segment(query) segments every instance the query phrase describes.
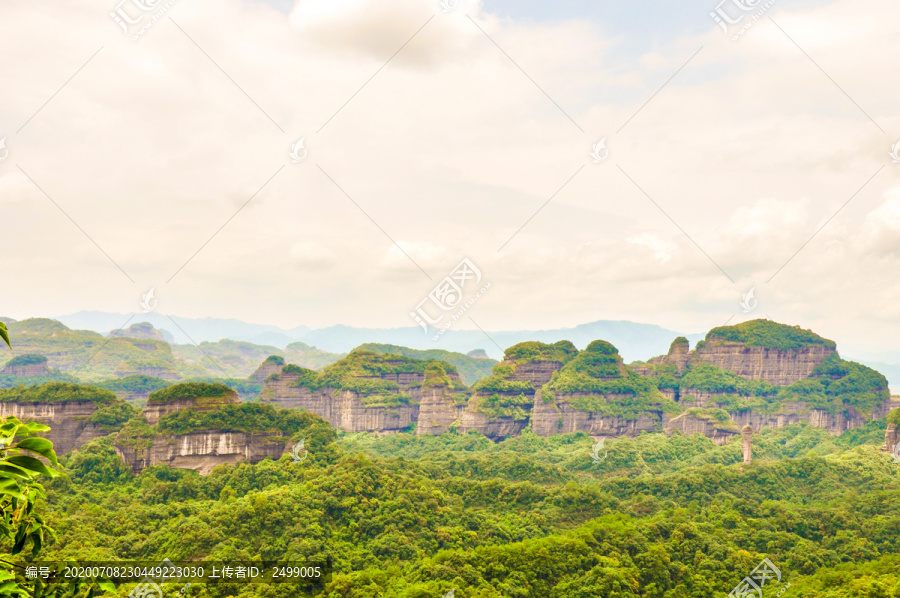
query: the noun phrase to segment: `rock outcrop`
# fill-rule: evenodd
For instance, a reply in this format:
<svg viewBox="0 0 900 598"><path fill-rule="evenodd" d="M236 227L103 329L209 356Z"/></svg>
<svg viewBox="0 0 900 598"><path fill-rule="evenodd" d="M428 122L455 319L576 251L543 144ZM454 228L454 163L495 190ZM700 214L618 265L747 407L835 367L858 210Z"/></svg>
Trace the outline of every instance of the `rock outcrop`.
<svg viewBox="0 0 900 598"><path fill-rule="evenodd" d="M51 382L40 386L20 387L0 390L0 419L13 416L24 422L35 422L50 426L50 431L41 435L52 441L57 454L65 454L96 438L110 434L121 422L116 417L130 417L129 408L110 391L71 383ZM100 409L103 418L94 417Z"/></svg>
<svg viewBox="0 0 900 598"><path fill-rule="evenodd" d="M185 383L174 385L150 394L145 408L142 413L143 419L150 425L155 425L163 416L186 409L201 411L209 411L225 404L238 404L240 400L237 392L221 384Z"/></svg>
<svg viewBox="0 0 900 598"><path fill-rule="evenodd" d="M441 385L424 388L421 392L421 397L419 401L419 410L417 418L416 435L440 435L454 427L458 428L461 424L460 419L465 411L466 403L457 403L454 399L451 387Z"/></svg>
<svg viewBox="0 0 900 598"><path fill-rule="evenodd" d="M292 365L263 364L256 377L265 379L260 401L311 411L347 432L370 431L386 433L415 429L417 434L477 431L496 440L519 434L527 428L542 436L579 431L598 437L634 436L644 432L701 433L722 444L749 425L755 430L807 422L837 435L885 415L889 404L885 378L863 366L841 360L833 342L801 329L762 320L712 330L693 352L685 338L675 339L667 355L625 367L615 347L597 340L580 352L567 340L552 344L528 342L511 347L489 377L478 381L467 394L453 368L446 367L447 383L426 385L422 360L358 349L319 373Z"/></svg>
<svg viewBox="0 0 900 598"><path fill-rule="evenodd" d="M20 377L29 377L48 376L52 373L51 369L47 366L48 361L46 357L42 355L32 354L19 355L10 360L0 372L0 375Z"/></svg>
<svg viewBox="0 0 900 598"><path fill-rule="evenodd" d="M774 385L783 386L808 378L823 361L835 352L834 347L820 346L804 347L796 349L786 350L747 346L741 343L727 341L707 342L696 350L696 358L700 360L736 374L748 380L762 380Z"/></svg>
<svg viewBox="0 0 900 598"><path fill-rule="evenodd" d="M535 396L532 429L538 436L583 431L593 436L636 436L643 432L661 432L669 422L669 411L675 411L674 404L647 378L625 367L615 347L606 341L594 341L570 360Z"/></svg>
<svg viewBox="0 0 900 598"><path fill-rule="evenodd" d="M724 418L717 419L705 413L698 413L689 411L669 420L666 426L666 435L670 436L676 432L686 435L702 434L710 438L717 445L724 445L739 433L736 425L723 412Z"/></svg>
<svg viewBox="0 0 900 598"><path fill-rule="evenodd" d="M629 367L634 371L643 375L649 375L657 369L653 366L666 366L671 365L677 373L683 373L687 365L694 357L694 353L690 351L689 342L685 337L678 337L671 343L668 355L653 358L645 364L637 364Z"/></svg>
<svg viewBox="0 0 900 598"><path fill-rule="evenodd" d="M43 435L54 443L54 449L60 456L92 440L110 434L109 430L85 421L97 410L98 405L91 401L71 401L64 403L30 403L0 402L0 418L14 416L23 421L33 421L49 426L51 431Z"/></svg>
<svg viewBox="0 0 900 598"><path fill-rule="evenodd" d="M155 359L142 359L131 359L121 362L116 368L114 372L116 376L121 378L133 376L144 376L162 379L162 380L173 381L179 380L181 377L170 365Z"/></svg>
<svg viewBox="0 0 900 598"><path fill-rule="evenodd" d="M752 461L752 446L753 428L747 424L741 429L742 452L742 458L743 464L750 464Z"/></svg>
<svg viewBox="0 0 900 598"><path fill-rule="evenodd" d="M274 355L267 358L254 373L250 375L250 379L258 383L262 384L271 376L277 376L281 373L285 365L285 360L280 356Z"/></svg>
<svg viewBox="0 0 900 598"><path fill-rule="evenodd" d="M540 390L569 361L579 352L568 340L552 344L533 342L520 343L506 350L503 361L494 367L491 376L478 382L473 388L473 394L461 416L459 429L461 433L475 430L493 439L500 439L519 434L531 423L538 427L547 427L546 421L536 422L532 410L539 408ZM558 418L552 415L552 425L557 426Z"/></svg>
<svg viewBox="0 0 900 598"><path fill-rule="evenodd" d="M335 427L350 433L368 431L388 433L412 429L418 420L422 401L428 397L430 418L436 417L434 429L444 428L444 418L434 410L440 407L435 401L456 395L459 402L459 392L465 390L455 369L448 364L362 350L356 350L340 360L326 367L321 374L295 365L284 366L280 373L268 376L259 397L261 402L288 408L300 408L317 414ZM436 387L444 388L439 394L434 394ZM429 374L429 368L440 367Z"/></svg>
<svg viewBox="0 0 900 598"><path fill-rule="evenodd" d="M885 436L885 441L882 450L892 454L896 459L900 459L900 407L890 412L887 418L887 424Z"/></svg>
<svg viewBox="0 0 900 598"><path fill-rule="evenodd" d="M144 468L159 464L166 464L174 468L191 469L199 471L201 475L208 475L214 467L224 464L233 464L243 461L256 463L268 457L278 460L284 452L287 445L286 439L277 433L250 434L242 432L220 432L210 431L174 436L155 437L150 446L138 446L117 442L115 446L116 453L138 473Z"/></svg>

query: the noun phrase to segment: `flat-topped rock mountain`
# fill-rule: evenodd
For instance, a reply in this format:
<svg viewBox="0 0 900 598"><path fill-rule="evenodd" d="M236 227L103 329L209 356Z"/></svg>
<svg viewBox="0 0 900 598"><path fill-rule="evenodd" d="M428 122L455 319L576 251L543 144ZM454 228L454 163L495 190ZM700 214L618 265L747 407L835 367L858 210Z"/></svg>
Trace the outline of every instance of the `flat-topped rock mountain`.
<svg viewBox="0 0 900 598"><path fill-rule="evenodd" d="M161 329L156 329L150 322L141 322L133 324L127 328L113 330L108 333L110 337L114 336L138 339L149 339L169 342L174 344L174 338L171 333Z"/></svg>
<svg viewBox="0 0 900 598"><path fill-rule="evenodd" d="M450 364L358 349L319 372L288 364L266 378L259 400L264 403L290 408L301 408L316 414L335 426L349 432L373 431L382 432L395 432L412 429L417 421L423 396L430 393L437 380L458 392L466 392L456 369ZM437 376L434 364L440 365L442 374Z"/></svg>
<svg viewBox="0 0 900 598"><path fill-rule="evenodd" d="M240 403L238 393L227 386L216 383L179 383L154 392L149 395L146 406L141 415L149 425L155 425L163 416L186 409L190 409L196 412L202 412L211 411L222 405Z"/></svg>
<svg viewBox="0 0 900 598"><path fill-rule="evenodd" d="M96 438L107 435L122 427L136 412L131 406L117 398L113 392L93 387L61 382L52 382L41 385L0 390L0 419L11 415L22 421L34 421L50 426L50 431L43 435L53 442L57 454L64 454Z"/></svg>
<svg viewBox="0 0 900 598"><path fill-rule="evenodd" d="M308 409L348 432L364 431L393 432L415 428L418 434L477 431L495 440L518 434L528 427L539 436L581 431L597 436L632 436L651 431L703 433L720 443L739 433L741 427L779 427L803 421L837 434L885 416L891 404L886 381L877 371L840 358L834 342L801 328L758 319L738 325L713 329L693 351L683 336L673 341L669 354L626 366L614 345L599 339L580 352L567 340L555 343L525 342L509 348L490 376L465 389L451 365L440 362L450 384L423 387L425 361L358 350L319 373L290 365L269 365L260 400L287 407Z"/></svg>
<svg viewBox="0 0 900 598"><path fill-rule="evenodd" d="M137 472L146 467L164 463L172 467L198 470L202 474L208 474L215 466L243 461L255 463L267 457L278 458L291 446L290 436L303 426L319 420L307 413L277 409L260 403L240 403L236 392L221 384L199 383L179 383L150 394L146 407L139 417L134 417L117 433L114 444L117 454Z"/></svg>
<svg viewBox="0 0 900 598"><path fill-rule="evenodd" d="M96 389L95 401L81 400L85 391L71 390L72 399L36 400L42 390L29 395L22 388L0 399L0 413L38 419L52 426L62 453L91 439L117 430L116 451L135 470L161 463L208 472L214 465L280 457L291 445L296 417L311 417L334 430L383 433L413 432L419 435L477 432L497 441L529 430L541 437L580 431L599 437L637 436L645 432L705 435L720 445L740 436L742 431L806 422L835 435L885 417L893 406L885 378L875 370L841 359L834 342L799 328L756 319L739 325L713 329L692 351L686 338L676 338L666 355L627 365L611 343L597 339L579 351L572 342L523 342L509 348L487 376L467 387L456 366L427 352L424 359L389 351L387 347L358 348L318 371L291 364L278 354L267 357L245 383L262 387L256 402L242 403L239 394L224 384L200 382L176 383L150 392L144 411L125 413L113 393ZM887 430L886 445L899 442L896 421Z"/></svg>
<svg viewBox="0 0 900 598"><path fill-rule="evenodd" d="M42 355L32 354L18 355L9 361L0 371L0 375L6 376L25 377L31 377L48 376L53 372L48 366L48 361L46 357Z"/></svg>

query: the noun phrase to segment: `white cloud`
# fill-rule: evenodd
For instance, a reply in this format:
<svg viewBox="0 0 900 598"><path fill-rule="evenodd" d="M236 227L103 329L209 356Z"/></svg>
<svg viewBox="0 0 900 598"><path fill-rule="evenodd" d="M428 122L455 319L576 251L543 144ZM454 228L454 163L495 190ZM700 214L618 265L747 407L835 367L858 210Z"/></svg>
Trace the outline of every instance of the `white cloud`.
<svg viewBox="0 0 900 598"><path fill-rule="evenodd" d="M840 90L770 22L760 23L735 43L716 30L663 47L655 45L623 64L620 35L586 21L521 22L490 14L473 0L444 16L435 1L301 0L288 17L266 7L237 0L180 2L137 43L122 35L103 8L87 0L49 1L38 10L25 3L0 4L0 53L18 58L5 64L0 126L12 153L0 166L0 193L6 233L0 241L0 263L7 281L2 316L51 315L85 309L128 311L141 291L158 284L172 313L231 317L285 324L408 326L408 310L432 285L415 264L437 280L466 256L480 266L493 285L475 317L486 328L552 327L603 318L648 321L687 331L723 324L748 288L757 285L761 309L776 319L816 326L862 343L896 345L900 324L889 320L896 310L897 233L900 228L900 168L890 164L860 191L900 134L897 91L884 78L899 69L895 3L876 1L871 8L881 18L869 19L849 0L801 10L779 5L774 18L838 84ZM134 285L18 171L26 170L135 281ZM18 134L14 133L101 45L103 49ZM606 135L609 160L591 165L589 145ZM304 136L310 157L291 164L286 151ZM703 44L702 52L642 108L643 103ZM430 17L432 21L385 67L385 62ZM469 14L509 56L505 55L465 16ZM883 135L844 91L888 132Z"/></svg>

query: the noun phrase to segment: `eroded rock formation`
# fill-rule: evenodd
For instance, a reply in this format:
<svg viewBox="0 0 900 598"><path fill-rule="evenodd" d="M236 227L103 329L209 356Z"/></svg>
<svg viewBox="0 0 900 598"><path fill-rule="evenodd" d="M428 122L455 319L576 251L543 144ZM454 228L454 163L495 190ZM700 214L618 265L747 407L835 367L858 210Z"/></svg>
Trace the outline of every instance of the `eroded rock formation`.
<svg viewBox="0 0 900 598"><path fill-rule="evenodd" d="M51 431L42 435L53 442L55 451L60 455L67 453L96 438L108 435L110 431L95 424L86 421L98 408L98 404L91 401L70 401L62 403L32 403L0 402L0 418L14 416L24 422L34 421L49 426Z"/></svg>
<svg viewBox="0 0 900 598"><path fill-rule="evenodd" d="M817 346L786 350L747 346L737 342L722 341L713 343L708 342L696 350L696 358L700 360L736 374L748 380L762 380L769 383L781 386L787 385L809 377L813 372L827 357L835 352L834 347Z"/></svg>
<svg viewBox="0 0 900 598"><path fill-rule="evenodd" d="M209 474L214 467L223 464L232 464L242 461L256 463L267 457L277 459L281 457L287 445L285 438L276 433L251 434L240 432L220 432L210 431L174 436L155 437L149 447L116 443L115 450L136 473L147 467L159 464L166 464L171 467L197 470L203 475Z"/></svg>

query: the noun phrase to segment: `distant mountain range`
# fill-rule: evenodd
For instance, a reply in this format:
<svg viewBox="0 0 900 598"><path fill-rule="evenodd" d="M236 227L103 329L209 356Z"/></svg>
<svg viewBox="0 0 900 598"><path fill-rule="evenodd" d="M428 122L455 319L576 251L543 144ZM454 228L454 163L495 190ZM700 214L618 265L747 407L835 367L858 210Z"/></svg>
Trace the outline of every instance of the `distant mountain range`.
<svg viewBox="0 0 900 598"><path fill-rule="evenodd" d="M502 359L504 350L517 343L531 340L549 343L567 339L583 350L592 340L603 339L615 345L626 362L644 360L666 353L672 341L679 336L686 336L692 345L703 338L704 334L684 334L654 325L623 321L598 321L569 328L539 330L495 331L447 330L438 341L433 341L434 329L425 334L421 328L412 327L383 329L375 328L361 328L339 325L318 329L302 326L286 329L270 325L253 324L234 319L168 317L153 312L133 315L91 311L84 311L55 318L70 328L95 331L105 335L122 327L141 322L149 322L177 344L190 344L227 339L284 348L290 343L299 341L332 353L345 353L362 344L371 343L398 345L420 350L437 349L465 353L482 348L493 359Z"/></svg>

